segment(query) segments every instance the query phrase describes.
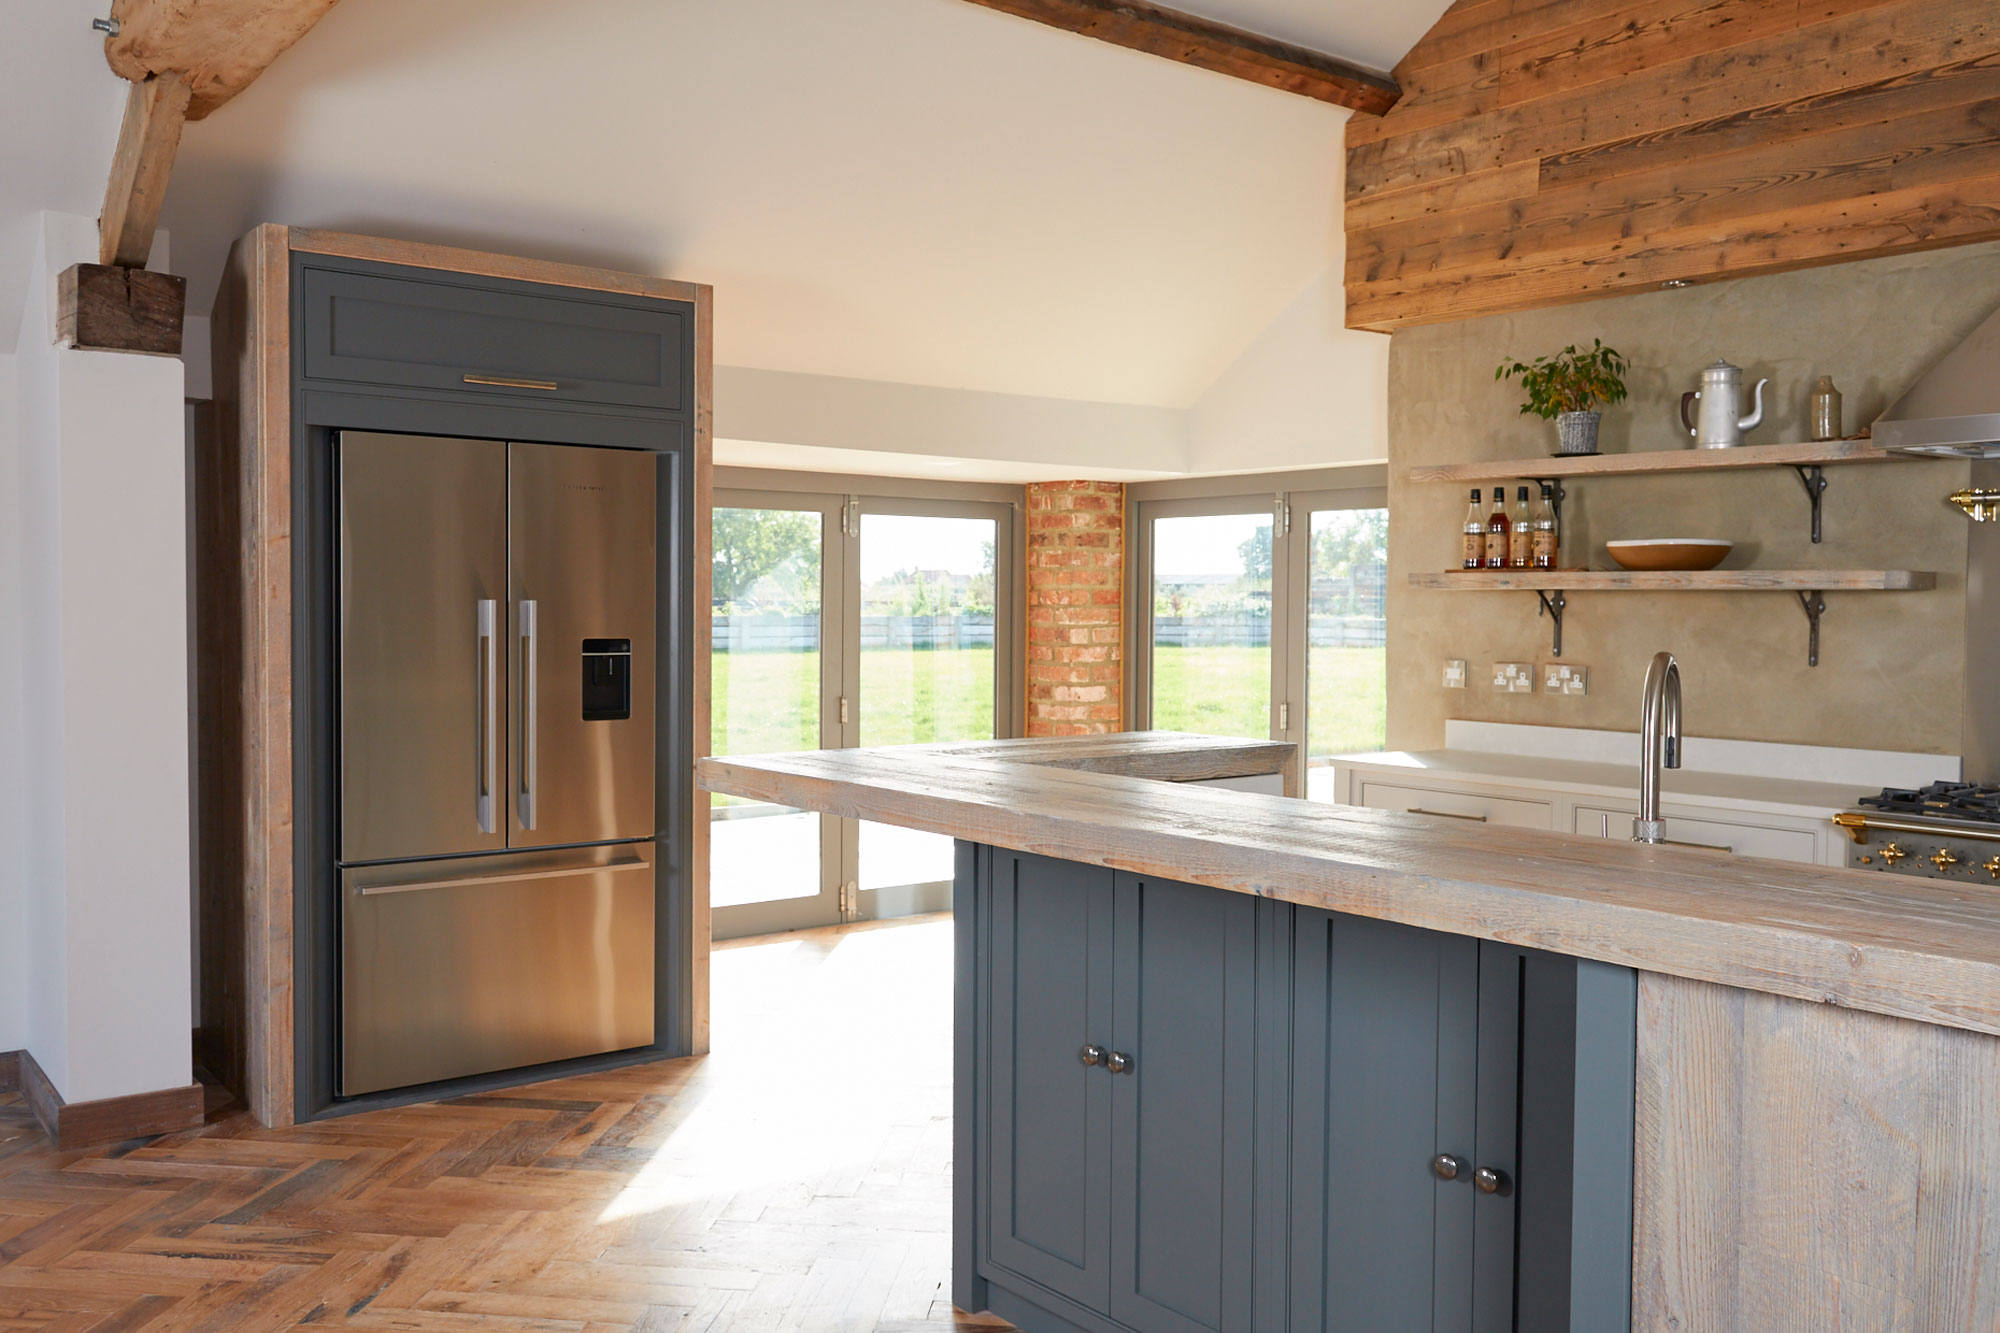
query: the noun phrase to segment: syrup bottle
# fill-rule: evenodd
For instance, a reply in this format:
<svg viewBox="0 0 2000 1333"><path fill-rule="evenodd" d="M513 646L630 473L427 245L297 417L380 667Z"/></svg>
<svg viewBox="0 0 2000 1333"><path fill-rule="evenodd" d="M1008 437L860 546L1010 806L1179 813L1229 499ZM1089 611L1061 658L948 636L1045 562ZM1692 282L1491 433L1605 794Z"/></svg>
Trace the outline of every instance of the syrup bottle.
<svg viewBox="0 0 2000 1333"><path fill-rule="evenodd" d="M1493 507L1486 523L1484 568L1489 571L1505 571L1508 567L1511 524L1505 509L1505 487L1501 486L1493 489Z"/></svg>
<svg viewBox="0 0 2000 1333"><path fill-rule="evenodd" d="M1552 485L1545 482L1541 486L1532 524L1531 544L1533 568L1543 570L1558 569L1559 543L1559 528L1553 505Z"/></svg>
<svg viewBox="0 0 2000 1333"><path fill-rule="evenodd" d="M1529 492L1527 486L1518 486L1516 494L1516 501L1509 516L1510 522L1508 565L1510 569L1527 569L1532 567L1533 524L1529 506Z"/></svg>
<svg viewBox="0 0 2000 1333"><path fill-rule="evenodd" d="M1486 531L1485 519L1481 509L1481 491L1476 488L1471 491L1471 504L1462 527L1463 539L1463 558L1462 569L1467 570L1478 570L1484 567Z"/></svg>

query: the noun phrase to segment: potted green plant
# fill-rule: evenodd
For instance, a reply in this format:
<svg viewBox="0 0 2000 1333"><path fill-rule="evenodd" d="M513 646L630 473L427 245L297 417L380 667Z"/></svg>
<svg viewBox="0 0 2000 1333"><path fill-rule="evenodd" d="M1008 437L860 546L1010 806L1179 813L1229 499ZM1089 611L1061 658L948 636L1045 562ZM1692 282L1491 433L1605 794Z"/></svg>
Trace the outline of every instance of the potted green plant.
<svg viewBox="0 0 2000 1333"><path fill-rule="evenodd" d="M1596 455L1601 412L1598 405L1623 401L1628 394L1622 376L1629 364L1621 354L1594 338L1592 348L1583 351L1574 345L1528 364L1517 360L1503 362L1495 371L1495 380L1520 377L1528 398L1519 411L1556 421L1559 455Z"/></svg>

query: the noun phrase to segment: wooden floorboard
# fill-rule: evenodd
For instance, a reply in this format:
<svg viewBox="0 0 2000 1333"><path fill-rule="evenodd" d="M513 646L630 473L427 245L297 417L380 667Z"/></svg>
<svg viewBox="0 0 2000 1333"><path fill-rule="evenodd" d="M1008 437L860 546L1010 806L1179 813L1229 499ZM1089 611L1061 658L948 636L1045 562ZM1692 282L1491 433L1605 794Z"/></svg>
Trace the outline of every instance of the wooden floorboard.
<svg viewBox="0 0 2000 1333"><path fill-rule="evenodd" d="M0 1330L255 1330L312 1326L384 1329L687 1333L815 1330L896 1333L1011 1326L954 1312L949 1302L951 938L946 916L742 940L715 951L715 1054L266 1132L225 1106L201 1130L72 1153L51 1148L16 1093L0 1094Z"/></svg>

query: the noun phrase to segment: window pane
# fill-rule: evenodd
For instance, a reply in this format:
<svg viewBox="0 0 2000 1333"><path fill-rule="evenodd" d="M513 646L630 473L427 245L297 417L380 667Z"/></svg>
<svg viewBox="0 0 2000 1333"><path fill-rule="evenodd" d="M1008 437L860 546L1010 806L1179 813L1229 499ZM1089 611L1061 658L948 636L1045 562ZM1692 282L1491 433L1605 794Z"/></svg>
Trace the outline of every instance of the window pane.
<svg viewBox="0 0 2000 1333"><path fill-rule="evenodd" d="M1310 524L1307 672L1309 705L1307 724L1308 794L1316 799L1333 800L1331 758L1337 755L1378 750L1384 745L1386 705L1386 509L1342 509L1313 512Z"/></svg>
<svg viewBox="0 0 2000 1333"><path fill-rule="evenodd" d="M818 513L779 510L717 508L713 517L714 556L711 752L722 756L820 749L822 619L821 594L822 519ZM817 895L821 890L820 815L769 803L711 794L711 905L716 908Z"/></svg>
<svg viewBox="0 0 2000 1333"><path fill-rule="evenodd" d="M1155 728L1257 739L1270 735L1272 515L1255 513L1155 519L1152 546L1152 724Z"/></svg>
<svg viewBox="0 0 2000 1333"><path fill-rule="evenodd" d="M997 524L992 519L866 514L861 518L860 745L871 746L993 738L996 696L994 652ZM953 877L952 839L863 821L860 825L860 888L870 890L947 881Z"/></svg>

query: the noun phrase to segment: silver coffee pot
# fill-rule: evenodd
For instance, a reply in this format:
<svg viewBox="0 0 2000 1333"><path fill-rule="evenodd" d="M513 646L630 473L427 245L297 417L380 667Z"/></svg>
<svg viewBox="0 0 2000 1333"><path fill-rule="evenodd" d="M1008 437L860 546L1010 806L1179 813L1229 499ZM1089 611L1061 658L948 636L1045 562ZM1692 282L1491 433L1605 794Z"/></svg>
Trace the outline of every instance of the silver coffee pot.
<svg viewBox="0 0 2000 1333"><path fill-rule="evenodd" d="M1741 445L1745 432L1760 424L1763 413L1762 394L1769 378L1758 380L1754 392L1755 407L1747 416L1741 416L1743 370L1725 360L1720 359L1701 373L1701 389L1684 393L1680 401L1681 420L1700 448L1726 448ZM1698 410L1690 420L1690 410L1697 402Z"/></svg>

